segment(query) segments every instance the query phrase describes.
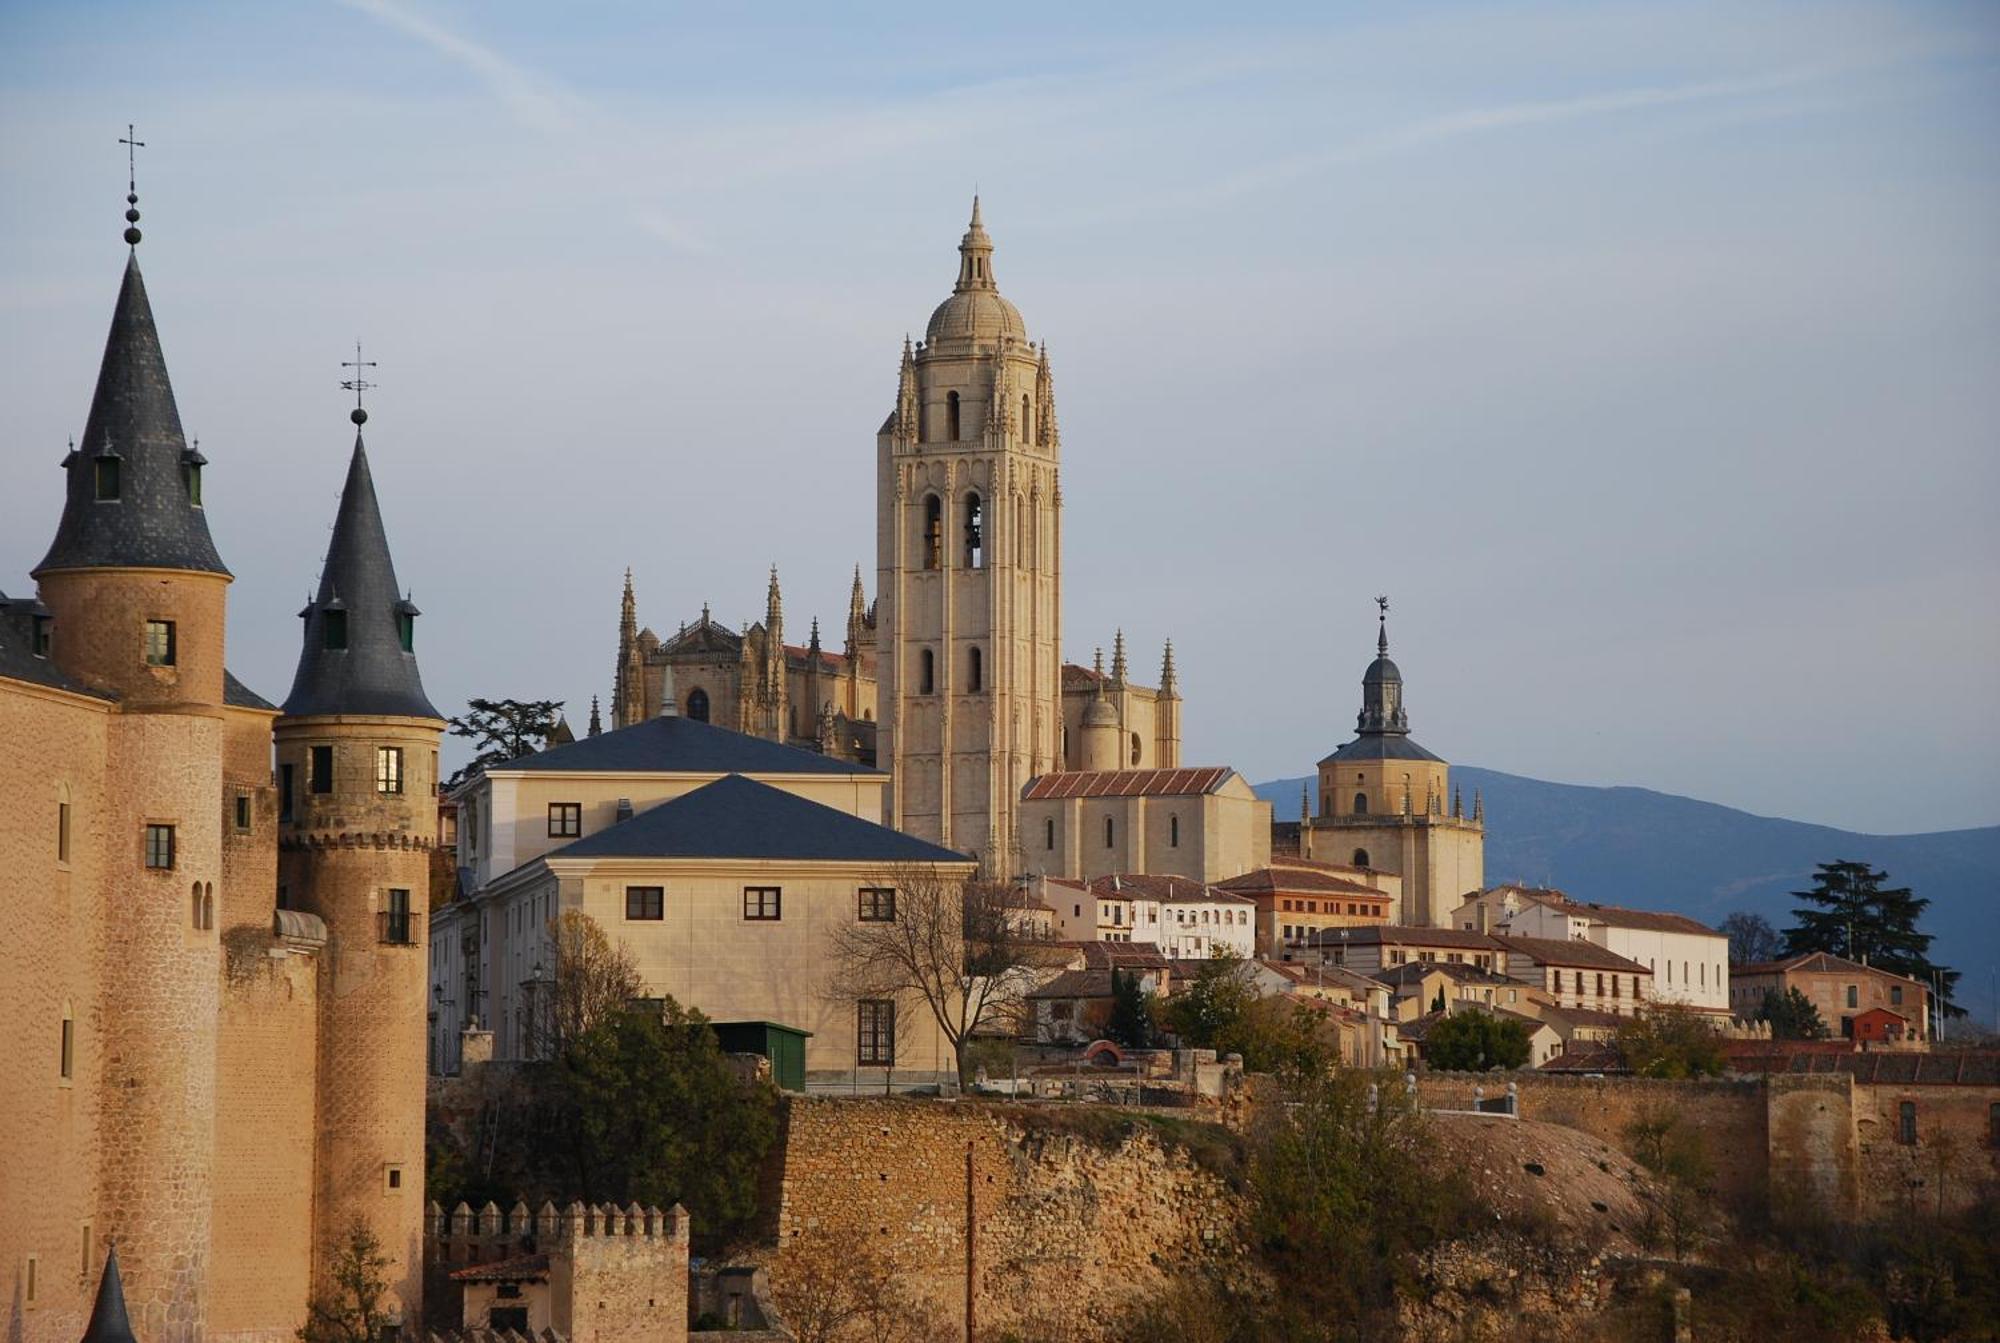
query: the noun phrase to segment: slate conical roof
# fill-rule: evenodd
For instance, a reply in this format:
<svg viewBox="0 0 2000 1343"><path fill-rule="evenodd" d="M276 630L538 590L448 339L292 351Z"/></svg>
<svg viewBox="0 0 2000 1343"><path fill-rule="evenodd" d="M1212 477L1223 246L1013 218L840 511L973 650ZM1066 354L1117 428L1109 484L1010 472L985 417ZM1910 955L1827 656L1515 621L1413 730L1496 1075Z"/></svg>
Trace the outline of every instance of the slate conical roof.
<svg viewBox="0 0 2000 1343"><path fill-rule="evenodd" d="M404 646L403 630L420 612L400 593L363 442L359 430L316 598L300 613L304 621L302 651L293 686L282 708L286 716L345 714L442 719L423 691L415 651Z"/></svg>
<svg viewBox="0 0 2000 1343"><path fill-rule="evenodd" d="M67 477L66 503L55 539L34 573L81 568L147 567L227 574L189 482L189 466L200 467L199 454L188 450L135 249L128 258L81 444L63 462ZM98 499L96 483L99 463L108 458L117 461L117 498Z"/></svg>
<svg viewBox="0 0 2000 1343"><path fill-rule="evenodd" d="M123 1291L115 1244L108 1253L91 1317L81 1343L137 1343L129 1322Z"/></svg>

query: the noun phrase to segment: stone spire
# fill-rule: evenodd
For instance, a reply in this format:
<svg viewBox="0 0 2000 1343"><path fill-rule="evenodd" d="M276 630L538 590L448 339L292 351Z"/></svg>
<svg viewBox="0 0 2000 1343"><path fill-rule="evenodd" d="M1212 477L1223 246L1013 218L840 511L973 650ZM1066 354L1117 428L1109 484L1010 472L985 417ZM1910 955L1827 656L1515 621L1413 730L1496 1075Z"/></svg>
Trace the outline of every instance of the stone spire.
<svg viewBox="0 0 2000 1343"><path fill-rule="evenodd" d="M1471 819L1477 824L1483 824L1484 819L1483 798L1480 789L1476 787Z"/></svg>
<svg viewBox="0 0 2000 1343"><path fill-rule="evenodd" d="M107 1255L91 1316L81 1343L137 1343L127 1313L115 1243Z"/></svg>
<svg viewBox="0 0 2000 1343"><path fill-rule="evenodd" d="M645 714L643 684L644 674L643 655L637 640L636 606L632 569L628 566L625 572L620 615L617 656L614 666L614 686L612 716L614 728L633 726L642 720ZM704 605L704 620L708 610Z"/></svg>
<svg viewBox="0 0 2000 1343"><path fill-rule="evenodd" d="M601 736L602 730L602 723L598 696L592 695L587 731L589 737Z"/></svg>
<svg viewBox="0 0 2000 1343"><path fill-rule="evenodd" d="M953 292L964 292L977 289L997 290L991 268L992 241L983 228L979 198L975 193L969 226L959 245L961 256L961 269Z"/></svg>
<svg viewBox="0 0 2000 1343"><path fill-rule="evenodd" d="M845 653L850 658L857 658L866 626L865 594L860 567L857 562L854 570L847 621Z"/></svg>
<svg viewBox="0 0 2000 1343"><path fill-rule="evenodd" d="M1378 597L1378 656L1363 675L1363 704L1357 719L1357 733L1366 736L1407 736L1409 730L1407 717L1403 705L1403 683L1400 671L1389 657L1386 630L1387 597Z"/></svg>
<svg viewBox="0 0 2000 1343"><path fill-rule="evenodd" d="M1112 682L1115 687L1122 688L1126 685L1128 671L1124 639L1121 627L1115 631L1113 659L1111 673Z"/></svg>
<svg viewBox="0 0 2000 1343"><path fill-rule="evenodd" d="M80 447L72 448L62 461L67 476L65 505L54 541L33 573L91 568L149 568L229 574L213 544L201 502L202 456L186 442L135 248L129 253ZM128 241L136 242L138 230L128 229Z"/></svg>
<svg viewBox="0 0 2000 1343"><path fill-rule="evenodd" d="M625 572L621 604L621 613L619 631L621 654L624 648L635 641L637 632L636 609L632 569L628 566Z"/></svg>
<svg viewBox="0 0 2000 1343"><path fill-rule="evenodd" d="M821 655L822 649L818 620L816 616L811 619L808 647L810 661L816 665Z"/></svg>
<svg viewBox="0 0 2000 1343"><path fill-rule="evenodd" d="M1301 814L1300 819L1302 827L1309 825L1311 818L1311 798L1309 781L1301 780Z"/></svg>
<svg viewBox="0 0 2000 1343"><path fill-rule="evenodd" d="M1159 689L1163 697L1178 697L1177 682L1177 674L1174 659L1172 640L1169 639L1165 642Z"/></svg>
<svg viewBox="0 0 2000 1343"><path fill-rule="evenodd" d="M292 689L282 708L287 716L345 714L442 719L423 691L414 648L415 619L421 612L399 589L358 420L357 434L317 597L300 612L304 625L303 647Z"/></svg>

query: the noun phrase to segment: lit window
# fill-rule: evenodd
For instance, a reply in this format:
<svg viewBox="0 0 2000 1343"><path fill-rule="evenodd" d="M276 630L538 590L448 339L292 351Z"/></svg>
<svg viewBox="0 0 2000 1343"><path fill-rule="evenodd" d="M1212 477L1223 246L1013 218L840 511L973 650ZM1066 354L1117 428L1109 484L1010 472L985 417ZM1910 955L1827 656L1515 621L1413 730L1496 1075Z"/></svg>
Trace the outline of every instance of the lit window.
<svg viewBox="0 0 2000 1343"><path fill-rule="evenodd" d="M743 895L743 919L751 921L775 921L781 918L781 888L761 887L745 887Z"/></svg>
<svg viewBox="0 0 2000 1343"><path fill-rule="evenodd" d="M376 754L376 789L379 794L401 794L403 790L403 752L401 748L391 747L378 747Z"/></svg>
<svg viewBox="0 0 2000 1343"><path fill-rule="evenodd" d="M175 834L173 825L148 824L145 828L145 866L150 869L168 870L173 868L175 855Z"/></svg>
<svg viewBox="0 0 2000 1343"><path fill-rule="evenodd" d="M626 890L626 919L636 921L663 921L663 888L656 886L628 886Z"/></svg>
<svg viewBox="0 0 2000 1343"><path fill-rule="evenodd" d="M147 620L145 627L145 661L150 666L175 666L177 657L176 632L174 621Z"/></svg>

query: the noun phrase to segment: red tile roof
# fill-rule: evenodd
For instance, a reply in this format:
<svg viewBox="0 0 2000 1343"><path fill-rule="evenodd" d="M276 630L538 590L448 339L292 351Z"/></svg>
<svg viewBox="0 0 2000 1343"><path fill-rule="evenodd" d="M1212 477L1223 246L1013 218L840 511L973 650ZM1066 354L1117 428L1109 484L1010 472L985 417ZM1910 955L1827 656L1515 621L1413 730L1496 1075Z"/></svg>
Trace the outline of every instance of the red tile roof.
<svg viewBox="0 0 2000 1343"><path fill-rule="evenodd" d="M1574 939L1566 940L1519 937L1508 935L1495 935L1493 940L1509 951L1524 954L1540 964L1586 968L1644 975L1650 979L1653 972L1645 966L1592 943Z"/></svg>
<svg viewBox="0 0 2000 1343"><path fill-rule="evenodd" d="M549 1261L547 1254L528 1254L475 1265L453 1272L450 1277L461 1282L533 1280L548 1277Z"/></svg>
<svg viewBox="0 0 2000 1343"><path fill-rule="evenodd" d="M1285 864L1274 864L1215 883L1219 889L1252 896L1278 893L1333 894L1361 896L1385 901L1390 898L1386 892L1327 871Z"/></svg>
<svg viewBox="0 0 2000 1343"><path fill-rule="evenodd" d="M1732 978L1743 978L1791 973L1822 973L1881 976L1928 990L1921 982L1886 970L1823 952L1812 952L1777 961L1733 964L1730 971Z"/></svg>
<svg viewBox="0 0 2000 1343"><path fill-rule="evenodd" d="M1108 898L1141 899L1164 902L1208 901L1213 903L1244 904L1253 903L1247 897L1185 878L1168 875L1136 874L1113 874L1096 878L1088 887L1095 895Z"/></svg>
<svg viewBox="0 0 2000 1343"><path fill-rule="evenodd" d="M1078 797L1128 797L1197 795L1215 792L1234 772L1230 767L1194 767L1177 769L1090 771L1070 771L1042 775L1030 780L1023 790L1023 800L1063 799Z"/></svg>
<svg viewBox="0 0 2000 1343"><path fill-rule="evenodd" d="M1712 936L1723 936L1715 930L1683 915L1665 912L1642 910L1575 900L1556 889L1508 885L1490 888L1488 892L1511 891L1528 900L1580 918L1587 918L1610 926L1638 930Z"/></svg>

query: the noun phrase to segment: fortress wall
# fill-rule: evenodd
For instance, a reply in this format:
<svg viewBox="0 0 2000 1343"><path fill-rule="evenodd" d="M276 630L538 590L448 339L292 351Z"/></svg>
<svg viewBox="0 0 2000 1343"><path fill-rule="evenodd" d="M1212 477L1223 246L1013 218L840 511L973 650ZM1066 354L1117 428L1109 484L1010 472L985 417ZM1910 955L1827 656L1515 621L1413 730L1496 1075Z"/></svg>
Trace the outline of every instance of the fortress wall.
<svg viewBox="0 0 2000 1343"><path fill-rule="evenodd" d="M285 951L264 931L241 925L225 933L218 1046L213 1240L208 1319L209 1343L286 1343L303 1321L312 1267L311 1222L317 1067L318 958Z"/></svg>

